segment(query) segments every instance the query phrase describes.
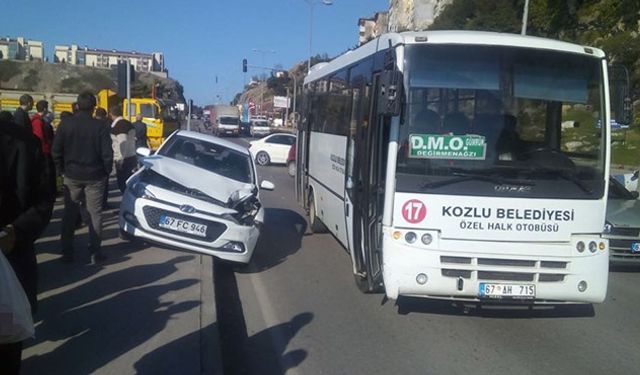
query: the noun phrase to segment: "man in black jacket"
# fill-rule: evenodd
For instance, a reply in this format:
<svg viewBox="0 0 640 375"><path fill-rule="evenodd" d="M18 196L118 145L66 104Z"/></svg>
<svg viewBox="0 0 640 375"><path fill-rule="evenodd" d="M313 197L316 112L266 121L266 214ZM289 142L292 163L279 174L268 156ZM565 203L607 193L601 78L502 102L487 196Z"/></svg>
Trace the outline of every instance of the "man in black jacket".
<svg viewBox="0 0 640 375"><path fill-rule="evenodd" d="M37 286L37 265L34 247L34 243L49 222L53 206L52 192L49 188L43 172L45 166L39 142L27 129L8 121L0 121L0 231L4 232L0 240L0 246L17 276L31 304L32 312L36 310ZM22 348L22 342L8 344L0 344L0 374L19 374ZM2 319L6 317L0 317L0 325L2 325Z"/></svg>
<svg viewBox="0 0 640 375"><path fill-rule="evenodd" d="M110 134L103 121L91 117L97 102L94 95L88 92L78 95L78 112L73 116L62 121L58 128L53 144L52 153L57 170L64 176L64 192L65 206L62 225L62 249L64 262L72 262L74 256L73 243L76 226L76 220L81 204L85 207L89 217L90 245L90 252L94 262L104 261L105 255L100 251L102 228L102 199L106 181L112 169L113 157Z"/></svg>
<svg viewBox="0 0 640 375"><path fill-rule="evenodd" d="M33 97L27 94L23 94L19 99L19 106L14 113L14 120L15 124L25 127L31 132L32 130L31 121L28 113L33 109L34 101Z"/></svg>

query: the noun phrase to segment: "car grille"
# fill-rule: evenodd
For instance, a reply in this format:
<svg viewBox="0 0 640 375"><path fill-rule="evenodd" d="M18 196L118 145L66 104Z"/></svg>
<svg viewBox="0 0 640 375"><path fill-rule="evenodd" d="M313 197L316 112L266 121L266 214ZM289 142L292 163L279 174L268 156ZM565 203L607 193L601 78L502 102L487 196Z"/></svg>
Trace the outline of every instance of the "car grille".
<svg viewBox="0 0 640 375"><path fill-rule="evenodd" d="M610 253L611 257L621 259L631 259L635 258L640 259L640 252L634 253L632 250L632 244L640 242L640 239L631 240L613 239L609 239Z"/></svg>
<svg viewBox="0 0 640 375"><path fill-rule="evenodd" d="M440 256L441 267L441 276L456 278L473 279L488 281L538 282L559 282L563 281L568 273L569 262L559 261L543 261L523 259L494 258L457 257L451 256Z"/></svg>
<svg viewBox="0 0 640 375"><path fill-rule="evenodd" d="M143 209L144 216L149 226L153 229L194 239L201 241L205 241L212 242L216 240L226 231L227 227L225 224L217 222L204 220L190 216L185 215L178 213L162 210L155 207L145 206ZM159 225L160 217L165 214L175 218L200 224L207 225L206 237L202 237L195 235L176 231L160 227Z"/></svg>
<svg viewBox="0 0 640 375"><path fill-rule="evenodd" d="M610 235L620 236L637 237L640 235L640 228L627 228L615 227L613 228L612 228L609 234Z"/></svg>

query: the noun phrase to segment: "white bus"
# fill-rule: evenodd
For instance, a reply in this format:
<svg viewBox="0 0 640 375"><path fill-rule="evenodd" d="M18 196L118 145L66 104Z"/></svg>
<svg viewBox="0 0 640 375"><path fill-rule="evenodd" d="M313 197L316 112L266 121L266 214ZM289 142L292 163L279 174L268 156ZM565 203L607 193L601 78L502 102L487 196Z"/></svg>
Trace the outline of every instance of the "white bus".
<svg viewBox="0 0 640 375"><path fill-rule="evenodd" d="M475 301L516 299L528 303L596 303L604 301L607 288L609 243L600 235L604 227L610 156L610 123L608 71L604 53L599 49L534 37L486 32L437 31L386 34L327 63L316 65L304 81L305 96L297 146L297 195L308 211L313 232L330 231L350 253L357 286L364 292L384 291L391 300L403 295Z"/></svg>

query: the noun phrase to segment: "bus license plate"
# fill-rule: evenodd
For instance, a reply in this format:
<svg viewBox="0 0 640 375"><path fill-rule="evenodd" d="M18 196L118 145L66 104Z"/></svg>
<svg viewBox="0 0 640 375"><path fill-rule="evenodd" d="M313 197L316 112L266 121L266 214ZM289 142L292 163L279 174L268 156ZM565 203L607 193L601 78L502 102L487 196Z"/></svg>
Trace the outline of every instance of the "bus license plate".
<svg viewBox="0 0 640 375"><path fill-rule="evenodd" d="M159 227L183 233L185 233L201 237L206 237L207 225L200 224L184 220L171 217L170 216L162 215L159 222Z"/></svg>
<svg viewBox="0 0 640 375"><path fill-rule="evenodd" d="M535 284L504 284L484 283L480 283L480 288L479 293L481 298L507 298L530 299L535 298Z"/></svg>

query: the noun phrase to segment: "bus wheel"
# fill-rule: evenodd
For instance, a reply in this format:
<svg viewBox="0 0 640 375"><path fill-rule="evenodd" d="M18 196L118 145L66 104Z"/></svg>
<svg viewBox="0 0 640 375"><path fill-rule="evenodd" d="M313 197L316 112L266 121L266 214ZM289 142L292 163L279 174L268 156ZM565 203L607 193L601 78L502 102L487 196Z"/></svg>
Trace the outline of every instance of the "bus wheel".
<svg viewBox="0 0 640 375"><path fill-rule="evenodd" d="M259 165L264 166L268 165L270 161L270 157L269 156L266 152L262 151L260 151L256 156L256 161Z"/></svg>
<svg viewBox="0 0 640 375"><path fill-rule="evenodd" d="M316 214L316 209L314 195L312 191L309 198L309 214L310 228L313 233L326 233L327 229L325 225L319 219Z"/></svg>
<svg viewBox="0 0 640 375"><path fill-rule="evenodd" d="M379 284L375 284L371 283L366 275L354 274L355 282L359 290L363 293L370 294L379 293L383 292L383 287Z"/></svg>

